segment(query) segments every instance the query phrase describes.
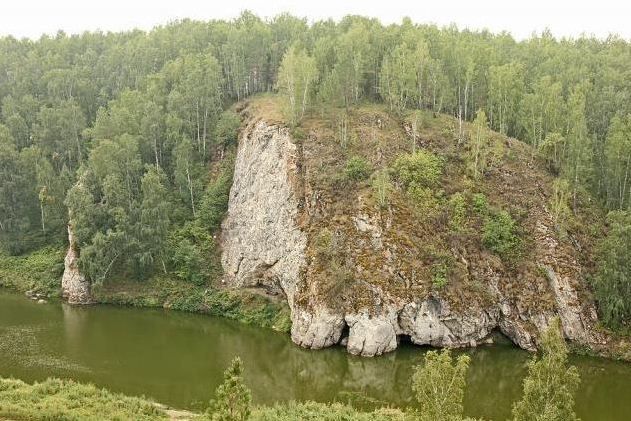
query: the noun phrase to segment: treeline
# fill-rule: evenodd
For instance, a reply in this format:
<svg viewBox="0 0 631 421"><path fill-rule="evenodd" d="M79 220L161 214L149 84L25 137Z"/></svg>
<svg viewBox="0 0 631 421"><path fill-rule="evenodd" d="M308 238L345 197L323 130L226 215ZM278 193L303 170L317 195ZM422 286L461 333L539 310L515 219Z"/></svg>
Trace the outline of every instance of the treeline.
<svg viewBox="0 0 631 421"><path fill-rule="evenodd" d="M287 99L289 121L296 126L310 107L350 107L363 101L383 101L395 112L421 108L452 115L462 122L483 115L492 129L528 142L545 157L551 171L559 176L558 195L570 197L575 212L584 192L593 195L609 210L631 210L631 44L619 38L554 39L547 31L517 43L509 34L416 24L405 18L401 24L384 26L377 20L350 15L339 22L329 20L312 23L286 14L265 21L246 11L234 21L180 21L148 31L45 36L36 41L0 38L0 244L11 253L19 253L62 238L69 211L77 229L86 269L92 278L106 279L110 267L122 265L139 274L153 270L174 271L198 283L214 269L204 266L204 253L213 248L210 221L217 227L230 184L229 164L217 169L219 162L229 155L239 121L235 114L223 111L232 103L259 92L280 90ZM456 130L459 137L466 138L462 123ZM345 112L340 112L340 127L344 127Z"/></svg>

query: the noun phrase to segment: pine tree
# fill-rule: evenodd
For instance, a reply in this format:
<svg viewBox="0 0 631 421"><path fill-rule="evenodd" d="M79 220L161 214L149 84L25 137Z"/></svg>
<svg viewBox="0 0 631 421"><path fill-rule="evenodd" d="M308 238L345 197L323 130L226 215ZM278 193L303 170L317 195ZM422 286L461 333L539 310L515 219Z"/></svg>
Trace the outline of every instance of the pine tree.
<svg viewBox="0 0 631 421"><path fill-rule="evenodd" d="M242 377L243 370L242 366L242 362L239 357L235 357L232 361L230 366L224 373L224 382L217 388L215 400L211 401L210 412L210 419L214 421L243 421L248 419L250 415L251 393L244 383Z"/></svg>

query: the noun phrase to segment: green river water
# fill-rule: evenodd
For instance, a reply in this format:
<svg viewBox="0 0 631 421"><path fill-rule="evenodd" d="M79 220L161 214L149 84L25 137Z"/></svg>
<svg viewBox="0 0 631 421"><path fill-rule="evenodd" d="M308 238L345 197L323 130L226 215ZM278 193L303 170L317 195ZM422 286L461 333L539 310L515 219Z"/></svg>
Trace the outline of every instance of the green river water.
<svg viewBox="0 0 631 421"><path fill-rule="evenodd" d="M246 381L257 404L269 404L284 400L349 401L366 407L378 402L403 406L412 404L410 382L413 366L421 361L426 348L404 345L394 353L371 359L350 356L340 347L317 351L304 350L292 344L288 336L219 318L168 311L97 306L77 308L58 303L38 304L19 295L0 290L0 376L18 378L29 382L53 376L87 382L132 395L143 395L172 406L190 409L203 408L222 378L222 372L236 354L244 360ZM507 344L481 347L466 351L472 358L465 404L467 415L496 420L507 419L512 403L521 395L521 383L530 354ZM631 420L631 364L586 357L572 357L572 363L578 366L582 382L576 399L578 415L584 420Z"/></svg>

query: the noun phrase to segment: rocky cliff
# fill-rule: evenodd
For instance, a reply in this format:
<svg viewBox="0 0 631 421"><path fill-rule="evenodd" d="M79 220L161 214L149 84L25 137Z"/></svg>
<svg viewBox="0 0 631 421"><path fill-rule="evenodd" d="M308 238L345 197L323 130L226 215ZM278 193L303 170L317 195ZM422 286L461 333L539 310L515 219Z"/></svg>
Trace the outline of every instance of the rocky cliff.
<svg viewBox="0 0 631 421"><path fill-rule="evenodd" d="M240 137L227 218L222 226L224 281L234 288L261 288L261 292L286 298L292 312L292 340L303 347L316 349L341 344L351 353L371 357L394 350L401 340L439 347L464 347L492 341L493 332L500 332L524 349L536 350L539 336L553 318L559 316L567 339L589 346L601 340L593 329L597 320L594 304L584 283L580 249L572 235L561 236L547 208L550 195L550 178L526 159L530 152L522 143L501 137L498 141L503 150L500 164L486 174L482 189L496 206L506 207L519 215L526 246L518 262L509 264L480 245L480 229L472 216L470 226L456 233L447 228L440 211L430 218L417 210L396 186L386 207L378 205L370 182L350 184L339 181L345 158L355 153L364 155L373 168L387 168L399 154L409 148L410 137L404 124L381 110L371 109L352 113L348 146L339 137L338 126L314 119L304 122L305 140L294 140L288 127L266 116L265 110L275 105L265 98L246 107L247 123ZM418 136L418 145L445 157L447 162L441 195L471 190L460 155L461 144L435 127L448 125L449 119L440 117ZM437 260L449 268L447 286L438 286L431 281Z"/></svg>
<svg viewBox="0 0 631 421"><path fill-rule="evenodd" d="M62 278L62 297L70 304L87 304L91 303L90 283L80 271L78 265L79 255L71 224L68 224L68 239L69 245L64 262L64 270Z"/></svg>

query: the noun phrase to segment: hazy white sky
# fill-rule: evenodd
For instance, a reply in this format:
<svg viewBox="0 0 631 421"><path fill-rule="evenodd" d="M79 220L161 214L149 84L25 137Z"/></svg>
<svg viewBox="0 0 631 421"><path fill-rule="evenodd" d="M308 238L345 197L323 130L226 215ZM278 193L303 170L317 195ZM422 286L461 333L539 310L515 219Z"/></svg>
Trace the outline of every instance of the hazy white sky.
<svg viewBox="0 0 631 421"><path fill-rule="evenodd" d="M409 16L416 22L444 25L454 22L460 27L487 28L495 32L509 30L516 38L524 38L547 27L557 36L575 36L585 33L605 37L612 32L631 40L631 0L396 0L167 0L0 0L0 35L37 38L44 33L52 34L61 29L69 33L100 29L117 31L134 28L149 29L157 24L163 24L178 18L206 19L235 17L246 8L263 17L269 17L285 11L312 20L331 17L337 19L347 14L358 14L380 18L385 23L400 22L402 17Z"/></svg>

